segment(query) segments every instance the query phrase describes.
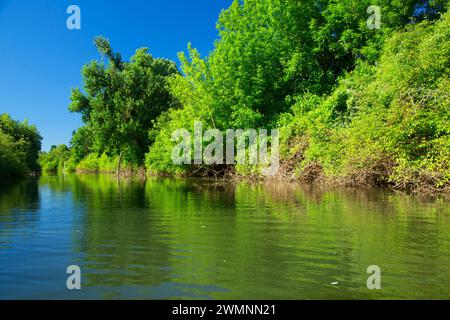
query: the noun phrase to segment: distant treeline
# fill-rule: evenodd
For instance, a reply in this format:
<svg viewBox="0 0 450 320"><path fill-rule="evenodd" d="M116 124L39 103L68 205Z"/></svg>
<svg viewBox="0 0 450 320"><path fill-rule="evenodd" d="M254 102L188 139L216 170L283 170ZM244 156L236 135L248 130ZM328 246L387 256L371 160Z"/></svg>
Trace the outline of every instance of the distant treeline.
<svg viewBox="0 0 450 320"><path fill-rule="evenodd" d="M149 172L160 174L205 175L230 171L242 176L258 176L260 168L248 166L233 166L225 170L216 166L176 166L170 157L175 142L171 141L172 132L181 128L192 130L194 121L202 121L204 129L281 128L281 178L312 182L331 180L348 184L383 185L420 190L448 188L450 179L450 16L447 12L448 1L330 0L237 0L221 13L217 25L219 36L214 49L207 57L202 57L190 44L188 57L180 53L181 71L171 61L153 58L145 48L138 49L130 61L124 61L105 38L99 37L95 42L100 53L107 60L93 61L83 68L84 88L72 90L70 111L81 113L84 126L74 132L70 147L60 146L41 156L43 171L113 171L119 168L132 170L145 166ZM368 9L372 4L380 7L381 29L367 26Z"/></svg>

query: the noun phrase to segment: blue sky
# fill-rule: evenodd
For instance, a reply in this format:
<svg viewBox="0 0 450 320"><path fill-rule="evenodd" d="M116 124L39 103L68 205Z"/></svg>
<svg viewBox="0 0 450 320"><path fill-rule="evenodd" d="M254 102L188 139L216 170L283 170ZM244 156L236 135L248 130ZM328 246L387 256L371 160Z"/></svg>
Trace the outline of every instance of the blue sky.
<svg viewBox="0 0 450 320"><path fill-rule="evenodd" d="M215 26L220 11L230 5L233 0L129 0L125 1L111 0L0 0L0 113L7 112L14 118L20 120L28 119L31 124L36 124L43 137L43 150L48 150L50 146L69 142L73 130L81 126L80 115L68 112L70 88L82 86L80 70L84 64L99 57L93 45L93 38L97 35L102 35L110 39L114 49L122 54L123 58L128 59L138 47L149 47L153 56L169 58L178 62L177 53L186 50L189 41L205 56L212 50L214 41L217 37ZM81 30L68 30L66 26L67 14L67 7L74 4L81 8Z"/></svg>

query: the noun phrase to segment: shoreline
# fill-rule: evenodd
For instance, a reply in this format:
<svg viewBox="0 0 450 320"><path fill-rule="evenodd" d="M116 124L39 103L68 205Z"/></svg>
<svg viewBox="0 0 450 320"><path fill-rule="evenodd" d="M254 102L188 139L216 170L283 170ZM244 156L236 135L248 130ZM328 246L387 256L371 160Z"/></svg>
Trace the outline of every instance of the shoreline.
<svg viewBox="0 0 450 320"><path fill-rule="evenodd" d="M171 173L148 171L143 166L136 170L124 169L118 175L116 171L100 171L78 170L71 172L48 173L26 177L17 180L35 178L42 176L77 175L107 175L114 176L118 179L138 179L144 181L150 178L183 179L204 179L205 181L231 183L271 184L272 183L279 184L317 187L320 188L330 188L349 189L360 188L369 190L373 189L397 192L420 197L424 196L429 197L442 196L447 199L450 199L450 186L446 186L440 189L427 186L423 186L419 188L409 188L402 185L398 186L393 183L389 184L381 184L363 183L351 176L333 177L328 177L321 172L319 175L311 175L311 172L297 176L290 174L280 173L274 176L265 177L260 175L252 174L242 174L232 170L225 171L220 175L213 175L209 172L195 170L181 174L171 174Z"/></svg>

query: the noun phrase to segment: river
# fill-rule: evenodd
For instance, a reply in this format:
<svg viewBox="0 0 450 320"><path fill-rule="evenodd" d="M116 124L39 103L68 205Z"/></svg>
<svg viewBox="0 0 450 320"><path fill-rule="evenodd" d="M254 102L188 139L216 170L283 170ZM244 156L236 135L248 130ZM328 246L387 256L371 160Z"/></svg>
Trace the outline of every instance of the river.
<svg viewBox="0 0 450 320"><path fill-rule="evenodd" d="M341 189L325 189L287 184L237 184L198 180L152 179L145 181L126 180L118 181L110 175L71 175L0 184L0 299L450 299L450 207L447 199L412 196L385 190ZM71 265L80 266L82 290L68 290L66 268ZM367 284L369 266L380 267L381 290L369 290Z"/></svg>

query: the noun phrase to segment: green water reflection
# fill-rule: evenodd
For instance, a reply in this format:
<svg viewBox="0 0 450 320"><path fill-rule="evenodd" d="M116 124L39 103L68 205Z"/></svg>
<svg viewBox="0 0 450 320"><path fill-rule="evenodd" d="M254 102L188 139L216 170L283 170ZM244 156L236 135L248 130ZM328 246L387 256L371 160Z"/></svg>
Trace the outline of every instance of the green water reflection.
<svg viewBox="0 0 450 320"><path fill-rule="evenodd" d="M73 298L234 299L439 299L450 298L450 212L448 202L441 198L425 199L385 191L365 190L328 190L290 185L236 184L194 180L180 180L118 181L112 176L79 176L44 177L37 181L22 182L0 187L0 298ZM67 290L65 268L72 263L82 268L82 290L76 292ZM368 291L366 268L371 265L379 265L382 272L382 290Z"/></svg>

